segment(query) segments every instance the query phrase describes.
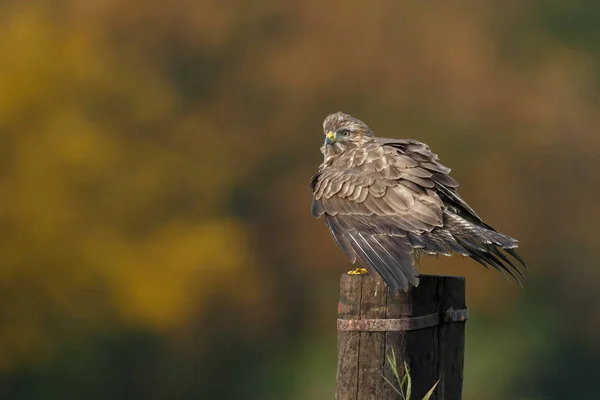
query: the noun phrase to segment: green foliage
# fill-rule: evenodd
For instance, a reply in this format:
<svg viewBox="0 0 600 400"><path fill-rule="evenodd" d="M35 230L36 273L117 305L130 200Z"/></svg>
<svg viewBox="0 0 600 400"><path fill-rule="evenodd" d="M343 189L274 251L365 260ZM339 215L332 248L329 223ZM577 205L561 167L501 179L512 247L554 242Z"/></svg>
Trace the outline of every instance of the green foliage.
<svg viewBox="0 0 600 400"><path fill-rule="evenodd" d="M412 383L410 374L410 370L406 361L403 362L404 374L401 379L397 364L397 360L394 349L392 349L392 354L385 355L389 365L397 381L398 387L384 376L383 377L386 382L393 387L396 392L401 396L402 400L410 400L412 392ZM438 384L439 379L425 395L421 400L429 400Z"/></svg>

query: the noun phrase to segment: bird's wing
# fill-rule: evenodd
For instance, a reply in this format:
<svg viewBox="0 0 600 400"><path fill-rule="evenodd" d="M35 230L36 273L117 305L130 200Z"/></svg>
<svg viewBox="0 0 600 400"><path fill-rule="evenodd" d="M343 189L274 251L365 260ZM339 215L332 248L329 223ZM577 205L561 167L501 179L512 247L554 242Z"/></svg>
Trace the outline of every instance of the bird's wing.
<svg viewBox="0 0 600 400"><path fill-rule="evenodd" d="M368 270L375 270L392 289L408 289L409 283L418 285L418 275L413 265L413 246L412 239L443 225L443 203L434 189L438 178L450 185L455 184L441 167L435 164L428 165L420 162L394 148L375 143L358 152L341 155L334 166L323 168L313 179L311 185L314 194L312 211L315 218L325 214L327 223L333 236L341 249L352 262L358 258Z"/></svg>
<svg viewBox="0 0 600 400"><path fill-rule="evenodd" d="M458 194L456 189L460 185L453 178L449 176L451 169L441 164L438 155L430 150L429 146L416 140L410 139L398 139L376 138L377 142L384 146L396 148L402 154L404 154L416 161L422 167L432 172L432 178L436 185L436 190L446 206L454 207L460 215L470 220L481 222L483 221L477 214Z"/></svg>
<svg viewBox="0 0 600 400"><path fill-rule="evenodd" d="M410 139L390 139L378 138L375 140L385 148L396 148L400 154L405 155L416 161L420 167L429 170L432 174L431 179L435 185L434 189L444 205L443 221L444 226L425 233L419 237L409 234L412 244L428 253L447 254L447 250L470 257L487 268L492 268L497 270L505 276L511 275L520 285L525 278L520 269L504 255L505 251L527 270L527 265L514 249L518 246L516 240L496 230L484 222L476 213L457 193L458 183L449 176L450 169L440 163L437 154L433 153L426 144Z"/></svg>

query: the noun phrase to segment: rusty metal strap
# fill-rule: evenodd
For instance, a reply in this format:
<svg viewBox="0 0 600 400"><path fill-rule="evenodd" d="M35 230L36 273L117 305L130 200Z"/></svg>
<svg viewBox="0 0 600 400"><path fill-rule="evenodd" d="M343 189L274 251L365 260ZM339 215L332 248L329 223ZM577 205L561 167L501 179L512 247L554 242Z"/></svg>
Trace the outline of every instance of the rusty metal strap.
<svg viewBox="0 0 600 400"><path fill-rule="evenodd" d="M358 320L352 319L337 319L337 330L347 332L397 332L417 330L443 324L447 324L457 322L464 322L468 320L468 313L467 309L454 310L453 308L448 310L438 313L415 317L406 317L395 319L362 319Z"/></svg>

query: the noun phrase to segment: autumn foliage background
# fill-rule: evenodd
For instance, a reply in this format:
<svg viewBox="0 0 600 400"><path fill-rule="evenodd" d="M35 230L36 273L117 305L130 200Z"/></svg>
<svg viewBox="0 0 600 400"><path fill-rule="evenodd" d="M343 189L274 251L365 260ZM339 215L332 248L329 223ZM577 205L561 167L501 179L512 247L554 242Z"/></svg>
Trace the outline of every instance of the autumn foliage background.
<svg viewBox="0 0 600 400"><path fill-rule="evenodd" d="M464 399L595 398L600 371L600 270L597 257L600 184L600 5L593 1L345 1L234 1L0 0L0 399L332 399L335 383L336 306L339 275L350 267L329 236L324 222L311 219L308 182L320 161L321 123L326 115L341 109L366 121L379 137L411 137L428 143L461 183L460 193L491 225L521 240L522 253L531 266L525 290L461 257L423 260L422 272L467 275L469 311Z"/></svg>

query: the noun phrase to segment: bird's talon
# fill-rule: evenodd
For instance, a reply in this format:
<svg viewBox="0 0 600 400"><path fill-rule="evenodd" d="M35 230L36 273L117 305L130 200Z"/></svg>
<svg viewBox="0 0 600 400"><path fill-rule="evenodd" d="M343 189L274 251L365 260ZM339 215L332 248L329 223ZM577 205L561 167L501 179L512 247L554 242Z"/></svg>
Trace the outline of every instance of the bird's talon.
<svg viewBox="0 0 600 400"><path fill-rule="evenodd" d="M368 274L368 273L367 269L363 268L356 268L347 272L348 275L361 275Z"/></svg>

